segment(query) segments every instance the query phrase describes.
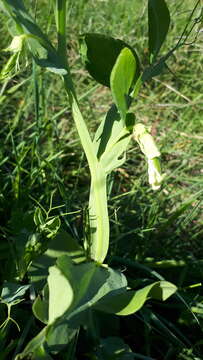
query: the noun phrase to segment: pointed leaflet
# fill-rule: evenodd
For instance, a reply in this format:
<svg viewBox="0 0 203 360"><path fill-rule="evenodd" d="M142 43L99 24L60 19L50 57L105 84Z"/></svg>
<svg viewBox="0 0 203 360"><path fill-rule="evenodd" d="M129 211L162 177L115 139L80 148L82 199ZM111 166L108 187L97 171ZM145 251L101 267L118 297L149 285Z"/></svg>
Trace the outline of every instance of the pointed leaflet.
<svg viewBox="0 0 203 360"><path fill-rule="evenodd" d="M165 39L167 35L170 23L170 14L167 6L165 0L148 0L148 24L149 30L148 28L149 34L148 32L149 42L150 62L154 62Z"/></svg>
<svg viewBox="0 0 203 360"><path fill-rule="evenodd" d="M149 285L137 291L131 290L117 296L110 297L106 300L100 301L96 306L97 309L108 313L114 313L118 315L123 315L121 316L129 315L139 310L143 306L147 299L151 298L164 301L169 297L176 292L177 288L174 284L166 281L160 281Z"/></svg>
<svg viewBox="0 0 203 360"><path fill-rule="evenodd" d="M80 51L87 70L89 73L95 80L103 85L110 87L110 75L117 58L123 48L129 48L133 53L137 63L137 67L134 81L139 77L139 60L137 55L134 49L122 40L112 38L112 37L97 33L87 33L82 36L80 40Z"/></svg>
<svg viewBox="0 0 203 360"><path fill-rule="evenodd" d="M112 93L113 98L124 123L126 115L128 109L127 98L129 94L131 86L132 86L134 81L136 70L136 60L132 52L129 48L124 48L120 53L112 70L110 78L110 85Z"/></svg>

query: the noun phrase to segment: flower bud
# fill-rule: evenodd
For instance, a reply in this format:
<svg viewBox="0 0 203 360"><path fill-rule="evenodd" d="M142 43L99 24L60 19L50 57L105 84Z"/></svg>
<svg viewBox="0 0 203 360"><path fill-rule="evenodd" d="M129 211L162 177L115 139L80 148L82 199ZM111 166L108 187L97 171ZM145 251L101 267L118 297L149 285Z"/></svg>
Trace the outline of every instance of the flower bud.
<svg viewBox="0 0 203 360"><path fill-rule="evenodd" d="M142 152L143 152L147 159L148 167L148 171L149 183L154 191L160 188L161 184L162 181L165 175L165 174L161 175L161 169L160 162L158 158L161 155L157 147L153 138L144 125L139 123L134 126L134 128L133 132L134 138L138 143Z"/></svg>
<svg viewBox="0 0 203 360"><path fill-rule="evenodd" d="M22 53L23 49L24 42L27 36L26 34L22 34L24 35L14 36L9 46L3 50L3 51L12 53L9 58L7 62L1 70L0 73L0 81L5 79L10 78L13 76L19 71L20 67L20 57Z"/></svg>
<svg viewBox="0 0 203 360"><path fill-rule="evenodd" d="M161 174L161 168L159 159L156 157L152 159L148 159L148 175L149 183L151 186L153 190L157 190L160 188L161 184L162 181L165 176L165 174Z"/></svg>
<svg viewBox="0 0 203 360"><path fill-rule="evenodd" d="M17 53L22 51L23 46L26 36L25 34L21 34L23 35L14 36L9 46L5 49L3 50L5 51L14 52L12 53Z"/></svg>
<svg viewBox="0 0 203 360"><path fill-rule="evenodd" d="M154 157L158 157L161 155L157 147L153 138L146 128L143 124L138 124L134 126L134 130L133 133L135 139L138 143L141 149L141 150L147 158L148 159L153 159Z"/></svg>

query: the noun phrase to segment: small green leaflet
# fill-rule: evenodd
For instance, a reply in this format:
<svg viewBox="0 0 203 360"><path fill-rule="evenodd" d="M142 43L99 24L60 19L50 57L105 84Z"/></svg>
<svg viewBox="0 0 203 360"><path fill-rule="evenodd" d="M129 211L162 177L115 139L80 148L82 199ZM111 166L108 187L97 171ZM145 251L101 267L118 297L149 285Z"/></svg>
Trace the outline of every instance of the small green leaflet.
<svg viewBox="0 0 203 360"><path fill-rule="evenodd" d="M120 53L118 57L111 73L110 80L110 85L112 93L113 98L123 121L125 122L126 114L128 109L127 98L129 94L130 89L133 84L136 71L136 60L131 50L126 47Z"/></svg>

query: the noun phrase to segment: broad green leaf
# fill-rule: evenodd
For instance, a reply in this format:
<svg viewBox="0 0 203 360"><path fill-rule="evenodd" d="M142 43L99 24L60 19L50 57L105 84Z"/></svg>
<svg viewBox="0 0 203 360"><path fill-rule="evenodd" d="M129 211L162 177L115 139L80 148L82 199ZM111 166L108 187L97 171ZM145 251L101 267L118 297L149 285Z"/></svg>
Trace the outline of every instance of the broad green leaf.
<svg viewBox="0 0 203 360"><path fill-rule="evenodd" d="M131 290L117 296L114 296L105 300L99 302L101 303L96 304L96 309L109 313L114 313L118 315L123 315L121 316L129 315L139 310L149 298L160 300L165 300L176 292L177 287L171 283L166 281L160 281L149 285L137 291Z"/></svg>
<svg viewBox="0 0 203 360"><path fill-rule="evenodd" d="M70 346L71 342L73 342L79 331L79 326L77 322L67 321L64 319L59 319L59 320L52 324L47 327L46 338L46 346L47 350L51 352L54 350L55 354L62 350L65 347ZM81 323L81 321L78 322Z"/></svg>
<svg viewBox="0 0 203 360"><path fill-rule="evenodd" d="M70 258L66 255L59 257L54 268L50 268L51 273L48 279L50 297L49 295L49 320L51 324L51 317L54 321L58 317L62 315L66 312L66 319L70 314L72 315L74 310L79 306L84 297L89 295L88 291L89 285L94 277L97 268L96 267L95 263L86 263L78 265L74 265ZM64 299L63 304L60 296L62 296L63 287L67 289L67 293ZM56 311L58 316L51 316L51 312L55 312ZM57 283L54 278L55 276L58 277ZM50 277L52 274L52 284L50 281ZM61 277L62 288L60 284L60 279ZM100 286L99 282L97 286ZM103 278L102 281L103 284Z"/></svg>
<svg viewBox="0 0 203 360"><path fill-rule="evenodd" d="M39 66L44 67L53 72L62 75L66 75L67 71L63 66L60 57L55 49L51 44L47 37L41 30L39 27L28 13L24 5L23 1L2 0L2 4L4 9L14 21L16 25L19 35L23 34L27 35L26 40L31 53L34 58L36 62Z"/></svg>
<svg viewBox="0 0 203 360"><path fill-rule="evenodd" d="M59 317L65 313L65 312L70 306L73 301L74 294L73 291L72 287L70 283L60 270L55 266L49 268L48 284L49 286L49 323L51 323L55 321L55 319Z"/></svg>
<svg viewBox="0 0 203 360"><path fill-rule="evenodd" d="M126 289L127 285L126 279L124 275L110 268L99 266L94 262L79 264L73 264L67 256L63 256L57 259L57 266L64 275L69 282L73 290L73 294L74 298L71 307L65 313L66 318L77 314L82 311L91 307L91 306L102 298L108 295L117 294L122 292Z"/></svg>
<svg viewBox="0 0 203 360"><path fill-rule="evenodd" d="M30 287L30 285L20 285L16 283L5 282L1 293L1 302L2 302L9 305L14 305L22 301L24 296L26 292Z"/></svg>
<svg viewBox="0 0 203 360"><path fill-rule="evenodd" d="M74 296L71 307L59 318L52 324L48 326L46 336L47 346L54 347L58 351L70 341L79 327L88 323L88 317L87 313L93 308L93 305L103 298L107 298L113 294L117 295L125 291L127 287L127 282L125 276L121 273L109 268L103 266L99 266L94 262L89 263L74 265L67 256L62 256L57 261L57 265L66 278L70 283L73 290Z"/></svg>
<svg viewBox="0 0 203 360"><path fill-rule="evenodd" d="M112 37L101 34L95 33L87 33L82 36L80 41L81 45L81 54L86 66L86 68L90 74L95 80L103 85L110 87L110 78L111 72L118 56L123 48L129 48L133 53L136 60L137 66L136 70L135 79L139 76L139 60L137 55L134 49L132 49L130 45L121 40L112 38Z"/></svg>
<svg viewBox="0 0 203 360"><path fill-rule="evenodd" d="M128 97L130 89L133 84L135 76L136 70L136 59L134 55L130 49L126 47L126 48L122 49L120 53L112 70L110 77L110 85L113 98L123 121L125 121L127 111L128 107Z"/></svg>
<svg viewBox="0 0 203 360"><path fill-rule="evenodd" d="M170 14L167 6L165 0L148 0L148 20L149 32L148 34L149 40L150 62L154 62L165 39L167 35L170 23Z"/></svg>
<svg viewBox="0 0 203 360"><path fill-rule="evenodd" d="M127 280L123 274L105 266L99 266L93 262L88 263L74 264L67 255L65 255L58 258L53 270L52 266L50 269L53 283L51 285L49 291L59 294L62 282L64 283L64 288L67 287L67 282L72 290L73 298L70 307L63 313L68 303L68 293L66 297L61 293L61 298L53 294L50 296L49 301L50 310L54 312L55 321L48 325L43 340L38 334L36 341L32 340L30 344L27 348L32 348L38 344L38 338L40 341L39 346L45 344L48 352L52 350L59 351L73 339L81 325L87 324L88 318L87 314L100 299L107 299L113 295L118 295L126 291L127 285ZM61 283L61 273L64 277ZM40 307L39 312L40 313L41 309Z"/></svg>
<svg viewBox="0 0 203 360"><path fill-rule="evenodd" d="M49 298L49 312L52 312L51 317L54 321L45 327L44 330L31 340L19 358L20 359L31 353L34 360L34 355L44 349L49 353L53 351L57 353L73 340L77 333L80 326L88 323L87 311L91 311L94 305L101 299L107 299L113 295L118 295L126 291L127 283L125 276L121 273L105 266L99 266L93 262L88 263L74 264L66 254L58 258L55 266L50 268L49 283L49 291L51 295ZM41 321L46 310L40 302L38 312ZM71 304L69 295L66 291L69 287L73 296ZM70 307L66 309L70 304Z"/></svg>
<svg viewBox="0 0 203 360"><path fill-rule="evenodd" d="M42 289L46 282L48 274L48 268L55 264L57 258L63 255L67 254L74 262L79 263L85 260L85 256L83 250L78 244L68 233L64 231L60 231L49 243L47 251L42 255L32 262L32 264L29 270L28 274L36 290Z"/></svg>

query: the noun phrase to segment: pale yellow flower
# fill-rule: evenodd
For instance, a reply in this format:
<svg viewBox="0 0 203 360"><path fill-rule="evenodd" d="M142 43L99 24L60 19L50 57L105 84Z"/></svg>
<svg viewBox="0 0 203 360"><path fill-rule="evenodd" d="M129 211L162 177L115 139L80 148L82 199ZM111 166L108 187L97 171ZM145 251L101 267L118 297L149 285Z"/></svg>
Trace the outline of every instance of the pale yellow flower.
<svg viewBox="0 0 203 360"><path fill-rule="evenodd" d="M148 173L149 183L154 191L160 188L161 184L162 181L165 175L166 174L161 174L161 167L159 159L160 155L161 155L155 142L152 136L148 131L146 127L143 124L139 123L134 126L133 134L134 138L138 143L142 152L143 152L146 157L148 165Z"/></svg>

